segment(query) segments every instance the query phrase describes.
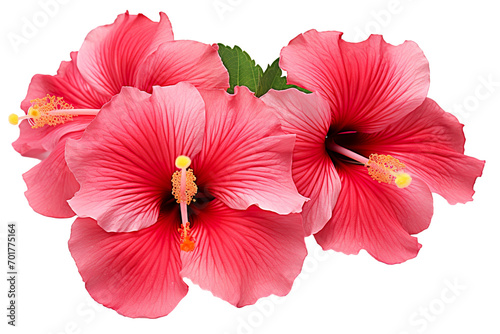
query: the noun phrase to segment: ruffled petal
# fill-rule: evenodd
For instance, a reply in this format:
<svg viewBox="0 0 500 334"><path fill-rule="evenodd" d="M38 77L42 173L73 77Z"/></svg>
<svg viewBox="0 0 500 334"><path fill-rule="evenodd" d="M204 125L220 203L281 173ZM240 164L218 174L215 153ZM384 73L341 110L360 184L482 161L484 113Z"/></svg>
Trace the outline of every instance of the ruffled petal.
<svg viewBox="0 0 500 334"><path fill-rule="evenodd" d="M74 216L75 214L67 202L79 190L79 185L75 178L69 169L64 158L66 140L70 138L77 139L81 138L81 133L77 133L68 135L61 139L49 156L23 175L23 177L28 189L25 194L30 206L38 213L47 216L57 218L68 218Z"/></svg>
<svg viewBox="0 0 500 334"><path fill-rule="evenodd" d="M317 232L323 228L330 218L341 188L339 177L329 156L325 149L325 139L329 130L331 118L328 103L315 93L307 94L292 89L283 91L270 91L261 98L265 103L271 106L280 120L284 131L288 134L296 134L296 141L293 156L292 170L294 181L300 194L311 199L304 204L302 213L305 233L309 235Z"/></svg>
<svg viewBox="0 0 500 334"><path fill-rule="evenodd" d="M335 126L339 128L367 132L373 132L381 129L412 111L424 101L429 87L429 68L427 60L415 42L408 41L398 46L390 45L383 40L382 36L372 35L365 41L358 43L350 43L341 39L342 33L336 32L319 32L311 30L293 39L281 52L280 66L287 72L289 82L319 93L330 102Z"/></svg>
<svg viewBox="0 0 500 334"><path fill-rule="evenodd" d="M21 102L21 107L26 113L31 105L31 100L45 97L47 94L52 96L61 97L75 108L90 109L99 109L113 96L109 94L101 94L86 83L79 71L76 65L77 61L77 52L71 52L71 62L63 61L60 66L56 76L38 74L33 77L28 89L27 97Z"/></svg>
<svg viewBox="0 0 500 334"><path fill-rule="evenodd" d="M79 52L78 63L78 68L85 80L95 89L105 95L114 95L119 93L122 86L132 86L135 81L138 69L147 57L151 54L163 43L173 40L173 34L170 22L164 13L160 13L160 22L153 22L142 14L131 15L127 12L118 16L114 23L96 28L88 34Z"/></svg>
<svg viewBox="0 0 500 334"><path fill-rule="evenodd" d="M432 99L426 99L424 103L414 111L399 121L389 126L383 131L379 133L366 135L362 134L356 141L360 145L352 148L366 154L370 153L389 154L401 160L407 167L407 171L421 179L428 185L432 192L440 194L451 204L464 203L471 200L474 193L473 187L477 177L481 176L485 162L463 154L465 139L463 132L463 127L454 116L444 111Z"/></svg>
<svg viewBox="0 0 500 334"><path fill-rule="evenodd" d="M27 120L23 120L19 125L20 131L20 137L12 144L15 150L23 156L40 159L40 160L45 159L60 142L63 137L79 133L81 135L90 122L94 119L94 116L80 116L72 118L74 120L55 126L46 126L39 128L33 129Z"/></svg>
<svg viewBox="0 0 500 334"><path fill-rule="evenodd" d="M109 232L129 232L148 227L156 222L162 202L166 196L171 196L171 176L176 169L175 160L178 155L194 156L200 151L205 127L205 114L203 101L195 87L185 83L181 83L174 86L154 88L153 95L135 89L126 87L102 109L87 129L81 140L68 142L66 158L70 168L81 185L81 189L69 203L75 212L81 217L90 217L96 219L101 227Z"/></svg>
<svg viewBox="0 0 500 334"><path fill-rule="evenodd" d="M307 253L305 245L301 219L299 214L282 215L262 210L254 206L245 211L231 209L222 202L216 199L200 212L194 211L190 218L193 223L193 236L197 242L194 252L182 252L181 256L183 265L181 275L187 277L204 289L238 307L255 303L259 298L273 294L280 296L286 295L290 291L293 281L299 273L304 259Z"/></svg>
<svg viewBox="0 0 500 334"><path fill-rule="evenodd" d="M140 231L127 233L109 233L103 230L94 220L87 218L79 218L74 222L69 243L69 248L88 291L95 300L105 306L113 309L124 316L133 317L157 318L169 314L186 294L188 290L179 273L181 269L178 227L178 213L173 211L161 217L158 222L149 228Z"/></svg>
<svg viewBox="0 0 500 334"><path fill-rule="evenodd" d="M389 264L401 263L416 256L421 246L411 234L418 233L428 227L433 213L432 196L426 184L415 177L408 188L400 189L395 186L377 182L371 179L367 172L365 167L357 165L346 165L342 164L337 168L342 184L342 188L331 219L322 230L315 235L317 242L325 249L331 249L348 254L356 254L363 248L377 260Z"/></svg>
<svg viewBox="0 0 500 334"><path fill-rule="evenodd" d="M140 67L137 76L135 86L142 90L150 92L155 85L162 86L174 85L180 82L185 81L190 83L197 87L209 89L221 89L226 90L229 86L229 75L220 58L217 51L218 49L217 45L213 46L193 41L172 41L161 45L154 53L150 55Z"/></svg>
<svg viewBox="0 0 500 334"><path fill-rule="evenodd" d="M305 198L299 195L291 175L292 157L295 135L283 135L279 121L262 101L257 98L245 87L236 87L234 96L222 91L201 91L207 110L207 123L203 147L198 159L193 161L193 169L199 183L208 193L221 200L231 208L243 210L254 204L265 210L269 210L282 214L301 211Z"/></svg>

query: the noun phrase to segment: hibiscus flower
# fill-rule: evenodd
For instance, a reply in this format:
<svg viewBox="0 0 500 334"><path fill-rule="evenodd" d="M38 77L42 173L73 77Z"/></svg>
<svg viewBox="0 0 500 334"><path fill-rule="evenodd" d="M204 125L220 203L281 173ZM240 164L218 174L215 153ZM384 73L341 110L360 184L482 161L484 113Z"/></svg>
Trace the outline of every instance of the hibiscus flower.
<svg viewBox="0 0 500 334"><path fill-rule="evenodd" d="M304 205L303 214L306 234L314 233L316 240L325 250L330 249L356 255L363 248L379 261L391 264L403 262L416 256L421 246L413 235L429 227L433 211L431 191L441 195L451 204L462 203L472 200L473 188L476 178L482 174L484 162L463 154L465 138L460 124L454 116L445 112L433 101L426 97L429 84L428 62L416 44L408 41L398 46L387 44L380 36L372 35L366 42L350 43L342 40L340 32L319 32L311 30L295 38L281 52L280 66L288 73L288 82L315 92L309 95L296 91L271 92L263 97L264 101L274 107L282 122L285 132L298 134L293 163L293 177L301 194L312 199Z"/></svg>
<svg viewBox="0 0 500 334"><path fill-rule="evenodd" d="M79 217L73 224L69 247L89 292L95 300L125 316L155 318L168 314L189 290L181 277L187 277L196 284L238 307L254 303L259 298L271 294L286 295L300 270L306 254L300 211L305 198L299 195L291 177L292 154L295 135L283 134L279 122L266 105L245 88L236 87L234 96L220 90L198 90L187 82L168 87L154 87L152 95L133 88L126 88L105 105L79 141L68 140L66 159L81 188L69 202Z"/></svg>
<svg viewBox="0 0 500 334"><path fill-rule="evenodd" d="M74 214L67 202L80 187L68 168L64 159L65 143L68 138L78 139L102 106L121 90L122 86L132 86L151 93L153 85L165 86L187 81L199 87L225 89L229 86L228 75L217 53L217 46L212 46L192 41L174 41L170 23L166 15L160 12L160 22L154 22L142 15L131 15L127 12L118 16L113 24L99 27L89 33L79 51L71 53L71 62L62 62L56 76L36 74L32 80L26 97L21 105L27 116L19 117L14 114L9 117L11 124L17 124L20 120L20 138L12 144L14 149L24 156L43 160L23 175L28 189L25 194L31 207L40 214L60 218L72 217Z"/></svg>

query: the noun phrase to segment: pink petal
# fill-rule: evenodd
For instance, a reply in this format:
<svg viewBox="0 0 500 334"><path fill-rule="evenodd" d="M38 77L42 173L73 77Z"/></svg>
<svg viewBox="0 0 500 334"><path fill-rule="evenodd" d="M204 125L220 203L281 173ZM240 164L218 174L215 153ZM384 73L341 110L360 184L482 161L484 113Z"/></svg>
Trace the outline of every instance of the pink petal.
<svg viewBox="0 0 500 334"><path fill-rule="evenodd" d="M113 24L99 27L91 31L87 36L79 52L78 67L85 80L95 89L105 95L114 95L120 92L122 86L132 86L135 81L138 69L147 57L151 54L163 43L173 40L173 35L171 25L165 13L160 13L160 22L153 22L143 15L131 15L127 12L118 16Z"/></svg>
<svg viewBox="0 0 500 334"><path fill-rule="evenodd" d="M68 218L75 215L67 202L75 193L79 189L79 185L75 178L67 166L64 156L65 145L68 138L80 139L81 133L76 133L68 135L59 141L49 156L23 175L25 181L28 189L25 194L31 207L38 213L46 216L58 218Z"/></svg>
<svg viewBox="0 0 500 334"><path fill-rule="evenodd" d="M275 113L281 121L282 129L288 134L296 134L296 141L293 156L292 172L294 181L300 194L311 199L304 204L302 213L305 233L309 235L322 229L331 217L341 186L338 175L330 158L325 148L325 139L329 130L331 119L329 107L326 101L314 93L306 94L293 89L283 91L270 91L261 98L264 102L274 108Z"/></svg>
<svg viewBox="0 0 500 334"><path fill-rule="evenodd" d="M181 275L188 277L202 288L238 307L255 303L259 298L272 294L283 296L290 291L293 281L300 272L306 252L300 215L292 214L285 216L262 210L254 206L244 211L231 209L221 201L214 200L200 212L195 212L191 217L193 224L193 236L196 241L195 251L187 253L182 252L181 256L183 265Z"/></svg>
<svg viewBox="0 0 500 334"><path fill-rule="evenodd" d="M338 128L369 132L373 132L381 129L412 111L424 101L429 87L429 69L427 60L415 42L408 41L398 46L387 44L380 35L371 35L369 39L360 43L350 43L341 39L342 33L336 32L319 32L311 30L296 37L282 50L280 64L283 69L287 71L289 82L319 93L330 102L333 117Z"/></svg>
<svg viewBox="0 0 500 334"><path fill-rule="evenodd" d="M20 125L20 137L13 143L13 147L23 156L36 158L44 160L23 175L28 189L25 194L31 207L37 212L43 215L58 218L66 218L74 216L74 212L69 206L67 202L79 189L79 185L67 166L64 153L66 140L80 138L84 130L94 117L90 116L77 116L72 121L56 126L45 126L41 128L32 129L27 120L22 121Z"/></svg>
<svg viewBox="0 0 500 334"><path fill-rule="evenodd" d="M331 219L321 231L315 235L317 242L325 249L331 249L348 254L357 254L362 248L379 261L389 264L401 263L416 256L421 246L415 237L409 235L418 233L429 226L433 211L431 194L425 183L414 177L412 183L408 188L400 189L393 185L389 185L372 180L364 166L339 164L337 169L342 183L342 189Z"/></svg>
<svg viewBox="0 0 500 334"><path fill-rule="evenodd" d="M109 101L112 95L99 93L85 82L76 65L77 59L77 52L71 52L71 61L67 62L63 61L60 66L56 76L38 74L33 77L28 89L27 95L21 104L21 108L26 112L31 105L30 100L44 97L48 94L52 96L62 97L64 101L70 104L75 108L100 109L102 105Z"/></svg>
<svg viewBox="0 0 500 334"><path fill-rule="evenodd" d="M198 158L193 161L193 169L199 183L204 185L205 190L221 200L231 208L243 210L254 204L265 210L269 210L282 214L293 212L300 212L305 199L299 195L293 182L291 174L292 153L295 140L295 135L283 135L279 121L267 106L245 87L236 87L234 96L222 91L202 91L207 111L207 122L203 148Z"/></svg>
<svg viewBox="0 0 500 334"><path fill-rule="evenodd" d="M183 81L189 82L197 87L210 89L210 88L226 90L229 86L229 75L220 58L217 51L217 45L213 47L209 45L193 41L172 41L161 45L154 53L150 55L140 67L137 76L135 86L142 90L150 92L154 85L164 86L173 85Z"/></svg>
<svg viewBox="0 0 500 334"><path fill-rule="evenodd" d="M178 227L178 211L172 211L161 218L155 225L141 231L126 233L107 233L92 219L79 218L74 222L69 243L69 248L88 291L95 300L105 306L115 310L122 315L135 318L139 317L156 318L169 314L186 294L189 289L179 274L181 268Z"/></svg>
<svg viewBox="0 0 500 334"><path fill-rule="evenodd" d="M20 130L20 137L12 144L15 150L21 154L22 156L42 159L46 158L51 151L57 146L64 137L78 133L81 135L90 122L95 118L92 116L77 116L79 117L74 117L72 121L56 126L45 126L41 128L33 129L27 120L22 121L19 126Z"/></svg>
<svg viewBox="0 0 500 334"><path fill-rule="evenodd" d="M359 145L365 152L372 151L372 153L390 154L399 159L406 165L408 171L424 181L429 187L431 191L439 194L448 200L449 204L464 203L471 200L474 193L473 186L477 177L481 176L485 161L463 155L465 139L463 132L463 127L454 116L444 111L431 99L426 99L424 103L414 111L399 121L391 125L380 133L361 136L357 142L364 143Z"/></svg>
<svg viewBox="0 0 500 334"><path fill-rule="evenodd" d="M66 158L70 168L81 185L81 189L70 202L71 207L81 217L90 217L96 219L101 227L109 232L129 232L148 227L156 222L164 196L171 193L171 176L176 169L175 160L178 155L194 156L200 151L205 124L204 103L196 88L186 83L181 83L175 86L163 87L154 87L152 96L133 88L123 88L122 92L103 108L87 129L81 140L68 142Z"/></svg>

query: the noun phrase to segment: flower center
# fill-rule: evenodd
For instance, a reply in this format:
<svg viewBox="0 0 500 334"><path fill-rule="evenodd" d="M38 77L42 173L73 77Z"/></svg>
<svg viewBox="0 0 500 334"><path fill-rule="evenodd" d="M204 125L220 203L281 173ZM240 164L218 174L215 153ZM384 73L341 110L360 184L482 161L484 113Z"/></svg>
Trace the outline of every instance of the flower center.
<svg viewBox="0 0 500 334"><path fill-rule="evenodd" d="M327 141L327 148L335 152L359 162L367 168L368 173L372 178L372 179L381 183L394 184L399 188L407 188L411 183L412 179L410 175L404 171L406 166L396 158L389 155L382 155L374 153L367 158L349 150L339 145L332 141Z"/></svg>
<svg viewBox="0 0 500 334"><path fill-rule="evenodd" d="M96 116L98 112L98 109L74 109L72 105L64 101L62 97L57 97L49 95L42 98L36 99L30 101L32 104L28 111L27 115L21 116L14 114L9 115L9 123L16 126L20 120L28 119L29 122L32 128L40 128L46 125L55 126L73 120L73 117L84 115Z"/></svg>
<svg viewBox="0 0 500 334"><path fill-rule="evenodd" d="M196 178L193 173L193 169L187 169L191 163L191 159L186 156L180 156L175 159L175 164L180 170L173 173L171 181L172 181L172 193L176 200L180 204L181 218L181 226L178 230L180 233L180 248L182 251L189 252L194 250L195 246L195 239L191 236L190 224L188 220L188 214L187 205L191 204L192 201L198 190L198 188L195 182Z"/></svg>

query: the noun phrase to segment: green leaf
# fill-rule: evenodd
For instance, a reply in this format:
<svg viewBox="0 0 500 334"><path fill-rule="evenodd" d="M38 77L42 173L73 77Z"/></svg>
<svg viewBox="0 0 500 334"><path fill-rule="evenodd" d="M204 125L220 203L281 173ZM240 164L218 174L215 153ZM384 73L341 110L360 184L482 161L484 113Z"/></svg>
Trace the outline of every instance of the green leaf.
<svg viewBox="0 0 500 334"><path fill-rule="evenodd" d="M282 76L282 72L279 66L279 57L270 66L269 64L262 76L260 81L256 92L256 96L259 97L267 93L270 89L283 90L287 86L286 82L286 78Z"/></svg>
<svg viewBox="0 0 500 334"><path fill-rule="evenodd" d="M249 55L238 46L230 47L219 43L219 54L225 67L229 71L230 87L227 91L232 94L235 86L247 86L258 98L266 93L271 89L282 90L292 88L298 89L309 94L309 91L300 87L293 85L288 85L285 76L282 76L282 71L279 65L279 58L274 61L271 65L268 65L265 72L262 69Z"/></svg>
<svg viewBox="0 0 500 334"><path fill-rule="evenodd" d="M281 90L292 88L298 89L306 93L311 93L311 92L303 88L293 85L287 84L287 80L285 76L282 76L282 71L279 65L279 58L266 68L266 70L260 80L258 88L256 92L256 96L259 97L267 93L270 89Z"/></svg>
<svg viewBox="0 0 500 334"><path fill-rule="evenodd" d="M219 43L219 54L225 67L229 71L230 84L229 93L234 93L234 86L247 86L252 92L256 92L261 78L263 74L262 68L258 65L255 62L249 55L238 46L234 46L234 48L229 47Z"/></svg>

